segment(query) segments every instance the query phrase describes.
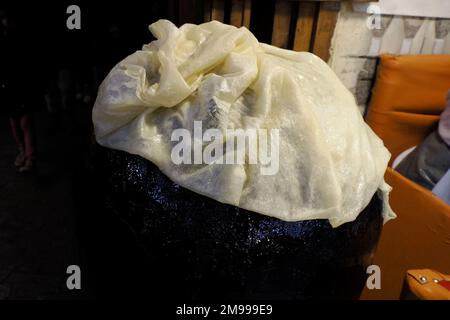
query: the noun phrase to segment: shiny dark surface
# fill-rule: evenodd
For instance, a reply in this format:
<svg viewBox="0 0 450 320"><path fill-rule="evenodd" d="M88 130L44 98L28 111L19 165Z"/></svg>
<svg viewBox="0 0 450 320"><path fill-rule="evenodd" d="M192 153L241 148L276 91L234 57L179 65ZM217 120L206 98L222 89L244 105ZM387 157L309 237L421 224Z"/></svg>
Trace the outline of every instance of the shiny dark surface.
<svg viewBox="0 0 450 320"><path fill-rule="evenodd" d="M327 220L312 220L296 222L287 222L221 203L186 189L172 182L152 163L138 156L119 151L99 147L98 161L104 205L111 219L118 219L125 227L119 232L129 232L134 240L129 245L138 248L138 255L142 255L137 278L149 284L153 293L161 297L196 299L235 298L258 299L290 299L323 298L352 299L359 296L367 278L366 269L378 241L382 226L381 202L376 195L356 220L333 229ZM131 289L134 283L129 283Z"/></svg>

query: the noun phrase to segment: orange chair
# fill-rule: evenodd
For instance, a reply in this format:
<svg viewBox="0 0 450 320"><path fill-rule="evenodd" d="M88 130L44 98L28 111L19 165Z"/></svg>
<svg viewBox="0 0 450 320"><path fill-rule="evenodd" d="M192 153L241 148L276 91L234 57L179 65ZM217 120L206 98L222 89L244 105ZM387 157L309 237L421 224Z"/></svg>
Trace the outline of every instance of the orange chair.
<svg viewBox="0 0 450 320"><path fill-rule="evenodd" d="M426 269L420 269L418 270L408 270L404 287L403 287L401 299L404 300L450 300L450 275L446 275L434 270Z"/></svg>
<svg viewBox="0 0 450 320"><path fill-rule="evenodd" d="M390 199L390 203L398 218L388 222L384 227L373 263L381 267L381 289L365 289L360 299L398 299L408 269L418 269L429 268L450 274L450 207L426 189L388 168L385 176L386 180L393 188ZM392 154L391 163L400 152L420 143L432 130L436 129L440 113L444 110L447 93L450 88L450 55L429 55L407 56L381 55L375 86L373 90L372 99L366 119L368 123L383 141Z"/></svg>

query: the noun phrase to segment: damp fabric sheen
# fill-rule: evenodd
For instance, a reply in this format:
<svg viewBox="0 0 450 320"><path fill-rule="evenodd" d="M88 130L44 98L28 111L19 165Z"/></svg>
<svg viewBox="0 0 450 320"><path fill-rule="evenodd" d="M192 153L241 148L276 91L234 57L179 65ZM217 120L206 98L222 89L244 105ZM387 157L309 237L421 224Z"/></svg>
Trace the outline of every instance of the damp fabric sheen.
<svg viewBox="0 0 450 320"><path fill-rule="evenodd" d="M215 21L198 25L186 24L178 28L168 20L160 20L149 26L156 39L117 64L101 84L93 111L93 120L97 142L103 146L142 156L152 162L175 183L221 202L287 221L328 219L333 228L355 219L377 191L383 202L383 216L385 221L395 217L388 203L389 186L383 180L390 154L383 143L363 120L353 97L326 63L312 53L285 50L259 42L246 27L238 28ZM279 129L279 169L274 175L261 175L261 164L175 164L170 157L174 143L170 138L174 129L184 128L193 133L195 121L202 121L203 130L214 128L223 132L227 129Z"/></svg>

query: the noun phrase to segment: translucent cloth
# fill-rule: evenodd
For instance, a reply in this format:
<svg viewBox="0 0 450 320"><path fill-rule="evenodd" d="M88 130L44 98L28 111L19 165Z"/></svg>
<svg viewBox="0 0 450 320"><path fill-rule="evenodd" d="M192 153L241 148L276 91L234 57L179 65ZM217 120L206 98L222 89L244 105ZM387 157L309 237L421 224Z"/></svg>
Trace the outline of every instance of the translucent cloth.
<svg viewBox="0 0 450 320"><path fill-rule="evenodd" d="M93 111L93 119L97 141L101 145L139 155L151 161L175 183L216 200L266 215L289 221L313 219L328 219L333 227L354 220L369 202L376 191L384 201L383 215L386 221L395 216L388 204L389 187L383 178L390 155L382 142L365 123L355 103L354 98L324 61L311 53L286 50L261 43L244 27L237 28L214 21L198 25L186 24L178 28L167 20L160 20L149 27L156 39L115 66L101 85ZM195 137L195 121L202 121L202 133L207 129L219 129L226 140L200 141L202 151L208 146L225 145L227 140L226 129L265 129L268 133L278 128L279 140L268 139L267 148L259 137L258 144L265 152L279 150L278 170L264 175L262 168L268 168L261 162L249 164L250 146L245 152L245 161L232 164L211 163L180 164L173 160L173 149L181 140L174 141L172 135L175 129L184 128ZM226 158L228 149L223 146L223 151Z"/></svg>

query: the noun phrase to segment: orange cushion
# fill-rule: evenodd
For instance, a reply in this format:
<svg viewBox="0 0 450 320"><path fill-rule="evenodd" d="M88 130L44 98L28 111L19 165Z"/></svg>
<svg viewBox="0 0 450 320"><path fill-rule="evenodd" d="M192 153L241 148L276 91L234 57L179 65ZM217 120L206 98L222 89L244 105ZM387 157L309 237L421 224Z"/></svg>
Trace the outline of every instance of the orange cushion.
<svg viewBox="0 0 450 320"><path fill-rule="evenodd" d="M405 56L381 55L378 69L376 82L372 94L372 98L366 120L373 130L384 142L386 146L392 154L391 163L398 154L408 148L418 144L434 129L445 106L447 93L450 88L450 55L411 55Z"/></svg>
<svg viewBox="0 0 450 320"><path fill-rule="evenodd" d="M381 290L370 290L366 288L360 298L365 299L399 299L402 286L408 269L414 269L431 268L450 275L450 206L437 197L428 190L413 182L392 169L388 168L385 175L386 182L393 187L390 197L391 208L396 212L397 218L388 222L384 225L380 241L374 259L373 264L379 265L381 272Z"/></svg>

